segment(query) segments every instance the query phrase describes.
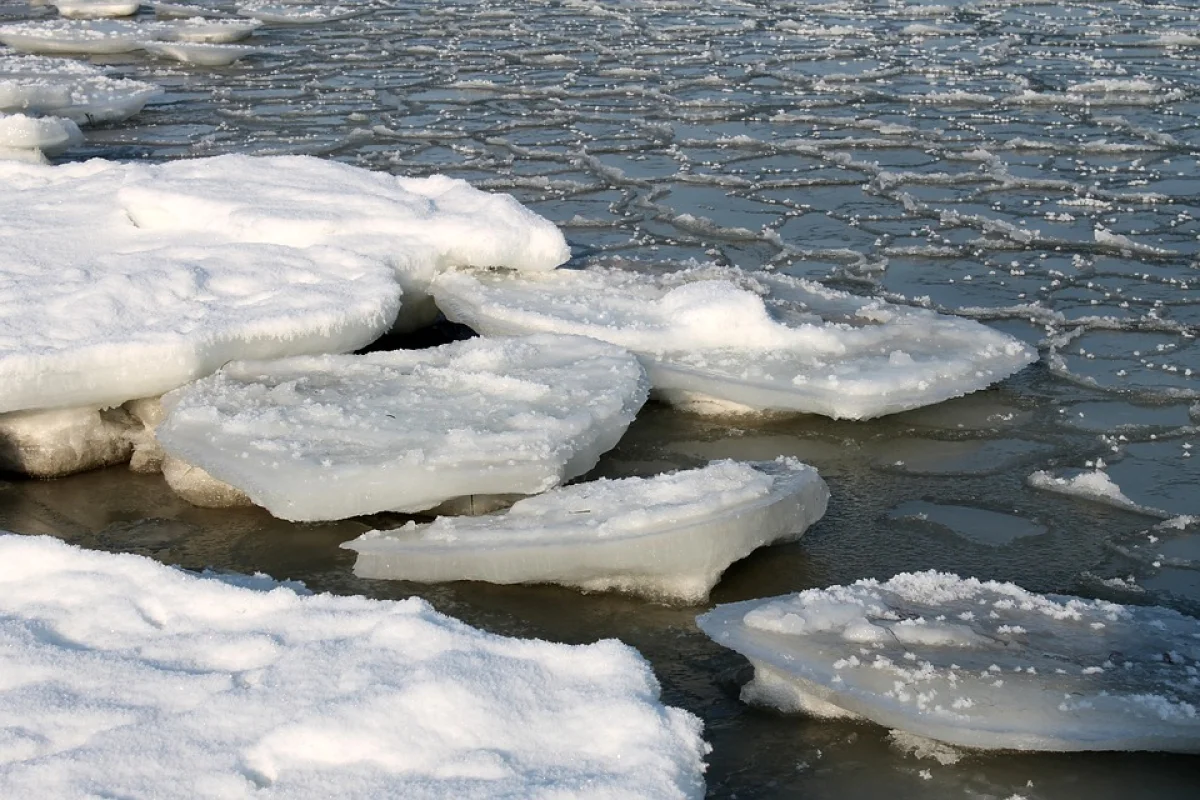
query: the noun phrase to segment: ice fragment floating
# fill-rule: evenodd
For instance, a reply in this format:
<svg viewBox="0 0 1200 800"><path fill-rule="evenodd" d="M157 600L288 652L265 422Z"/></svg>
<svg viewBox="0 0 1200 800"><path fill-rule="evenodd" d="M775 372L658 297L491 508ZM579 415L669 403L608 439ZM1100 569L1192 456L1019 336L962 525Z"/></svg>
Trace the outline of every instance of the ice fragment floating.
<svg viewBox="0 0 1200 800"><path fill-rule="evenodd" d="M865 419L927 405L984 388L1035 360L1037 354L1020 342L976 322L832 290L815 283L778 274L745 272L730 268L699 268L658 275L601 268L536 276L464 271L444 274L432 284L436 301L447 316L488 336L542 331L585 335L623 345L643 358L655 389L668 400L702 410L762 410L816 413L838 418Z"/></svg>
<svg viewBox="0 0 1200 800"><path fill-rule="evenodd" d="M293 520L329 520L389 510L419 511L456 497L475 494L529 494L543 491L593 468L600 455L616 444L646 399L649 384L636 357L612 345L577 337L543 335L499 340L476 339L424 350L286 359L272 362L236 362L163 398L167 416L156 432L165 452L240 490L278 517Z"/></svg>
<svg viewBox="0 0 1200 800"><path fill-rule="evenodd" d="M1200 753L1200 620L1160 607L1137 607L1067 596L1034 594L1009 583L983 582L942 573L899 574L885 583L871 580L775 598L723 605L697 619L711 639L746 656L755 667L755 679L743 689L743 699L826 717L860 717L894 728L963 747L1028 750L1153 750Z"/></svg>
<svg viewBox="0 0 1200 800"><path fill-rule="evenodd" d="M395 531L373 531L343 546L359 552L355 573L363 577L402 579L429 582L467 579L503 583L556 583L591 590L616 590L664 601L702 602L727 566L761 546L796 539L825 512L829 492L816 470L789 458L774 462L715 462L705 467L646 478L592 481L560 488L522 500L503 513L480 517L441 517L427 525L410 524Z"/></svg>

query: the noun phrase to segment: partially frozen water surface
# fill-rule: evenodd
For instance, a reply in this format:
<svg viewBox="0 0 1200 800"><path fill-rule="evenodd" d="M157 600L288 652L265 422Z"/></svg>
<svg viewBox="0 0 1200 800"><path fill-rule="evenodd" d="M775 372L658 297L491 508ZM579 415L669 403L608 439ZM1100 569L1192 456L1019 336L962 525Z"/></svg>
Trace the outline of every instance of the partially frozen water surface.
<svg viewBox="0 0 1200 800"><path fill-rule="evenodd" d="M1175 514L1199 514L1200 327L1200 19L1195 2L1032 2L988 0L798 2L785 0L488 0L469 2L356 2L357 17L298 26L263 25L248 42L263 52L224 67L168 62L140 53L95 57L113 75L158 83L167 93L130 121L86 131L87 142L68 155L156 161L228 153L306 153L414 177L443 172L516 197L564 229L577 266L705 262L780 270L849 290L972 317L1039 348L1043 360L992 389L925 409L858 424L807 417L705 419L650 405L593 476L647 475L722 458L797 457L819 467L832 492L828 513L797 543L763 550L728 570L711 601L729 602L930 568L1008 582L1039 592L1066 592L1200 612L1200 577L1191 526L1162 532L1160 549L1141 547L1160 518L1027 485L1030 473L1068 475L1099 467L1137 504ZM698 633L690 610L562 589L461 583L432 586L355 579L341 542L408 518L388 516L293 526L251 509L197 510L174 498L161 479L117 468L55 481L0 483L0 528L59 535L87 546L145 553L165 561L306 580L312 589L395 598L419 593L444 611L496 632L571 642L616 636L646 653L664 684L664 701L701 714L713 749L707 779L711 797L1192 798L1200 777L1195 756L970 754L951 764L870 725L775 715L738 701L747 662ZM3 5L5 22L51 16L46 8Z"/></svg>

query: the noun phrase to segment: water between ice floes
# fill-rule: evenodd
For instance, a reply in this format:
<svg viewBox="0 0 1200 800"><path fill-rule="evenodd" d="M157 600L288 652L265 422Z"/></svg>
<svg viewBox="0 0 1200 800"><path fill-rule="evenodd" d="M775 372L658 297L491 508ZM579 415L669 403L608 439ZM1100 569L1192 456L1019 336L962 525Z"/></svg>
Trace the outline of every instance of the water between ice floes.
<svg viewBox="0 0 1200 800"><path fill-rule="evenodd" d="M356 18L303 27L263 27L253 37L267 54L222 68L169 64L136 54L101 58L115 74L161 84L167 95L126 124L93 130L71 156L159 160L230 152L309 153L412 176L443 172L516 197L564 228L579 265L696 260L778 269L978 318L1040 347L1044 360L994 389L931 408L860 424L819 419L705 419L649 406L595 475L644 475L724 457L759 459L791 454L819 467L833 494L827 515L799 543L763 551L731 569L712 597L723 603L929 567L1055 591L1200 611L1200 582L1192 527L1170 541L1172 559L1144 557L1152 516L1029 486L1028 475L1041 470L1066 479L1098 463L1134 504L1174 514L1200 514L1200 458L1195 458L1200 389L1198 238L1200 234L1200 21L1193 3L807 2L676 0L453 3L377 2ZM736 698L745 663L697 632L691 610L557 589L457 584L430 587L355 579L341 542L390 519L292 526L256 510L198 510L173 497L162 481L118 468L56 481L0 483L0 528L59 535L85 546L142 553L190 568L208 566L306 580L313 589L388 597L422 594L446 612L498 632L576 642L614 635L639 648L655 664L667 702L701 713L712 745L708 784L713 797L1193 797L1200 775L1196 757L1137 755L971 756L951 765L904 750L873 726L786 717L745 706Z"/></svg>

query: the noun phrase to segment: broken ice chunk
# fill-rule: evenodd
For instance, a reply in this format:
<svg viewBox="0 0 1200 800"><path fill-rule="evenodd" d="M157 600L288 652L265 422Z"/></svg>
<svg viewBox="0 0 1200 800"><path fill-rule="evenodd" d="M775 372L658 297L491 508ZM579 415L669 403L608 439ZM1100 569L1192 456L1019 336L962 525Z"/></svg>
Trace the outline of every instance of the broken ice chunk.
<svg viewBox="0 0 1200 800"><path fill-rule="evenodd" d="M616 444L646 399L649 384L636 358L618 347L579 337L543 335L499 340L470 340L421 351L379 352L356 356L303 357L269 362L238 362L164 397L167 416L156 431L165 452L239 489L276 516L292 520L329 520L389 510L417 512L463 494L538 493L592 469L601 454Z"/></svg>
<svg viewBox="0 0 1200 800"><path fill-rule="evenodd" d="M394 531L373 531L342 546L359 552L355 572L362 577L423 581L480 580L496 583L556 583L591 590L616 590L665 601L702 602L727 566L761 546L796 539L825 512L829 492L816 470L791 458L770 462L718 461L705 467L646 478L592 481L560 488L522 500L503 513L471 518L441 517L427 525L410 524Z"/></svg>
<svg viewBox="0 0 1200 800"><path fill-rule="evenodd" d="M987 582L934 572L898 575L886 582L870 580L782 597L723 605L698 618L698 625L715 641L744 655L755 665L755 679L743 690L743 698L825 716L862 717L892 728L965 747L1028 750L1153 750L1200 753L1200 620L1164 608L1131 606L1067 596L1034 594L1009 583Z"/></svg>
<svg viewBox="0 0 1200 800"><path fill-rule="evenodd" d="M660 275L613 269L568 270L546 275L519 275L466 271L441 274L431 285L437 304L450 319L468 325L484 335L507 335L540 331L585 335L622 345L641 356L656 390L669 401L702 411L759 410L817 413L837 418L864 419L927 405L984 388L1035 360L1037 354L1019 341L976 322L832 290L815 283L779 274L706 266Z"/></svg>
<svg viewBox="0 0 1200 800"><path fill-rule="evenodd" d="M94 407L0 414L0 470L20 473L41 478L51 478L128 461L133 449L132 435L136 428L136 422L121 409L98 411Z"/></svg>
<svg viewBox="0 0 1200 800"><path fill-rule="evenodd" d="M66 118L79 125L119 122L140 112L147 102L163 93L161 87L142 81L107 77L101 69L90 64L69 59L29 55L0 55L0 112L20 112L35 116L52 116Z"/></svg>

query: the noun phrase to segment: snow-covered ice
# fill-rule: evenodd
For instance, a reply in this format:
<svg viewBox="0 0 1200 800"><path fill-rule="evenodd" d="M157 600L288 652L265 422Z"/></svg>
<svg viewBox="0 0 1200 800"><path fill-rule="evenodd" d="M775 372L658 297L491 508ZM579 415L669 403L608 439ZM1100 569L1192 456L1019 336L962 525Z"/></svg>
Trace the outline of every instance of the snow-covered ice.
<svg viewBox="0 0 1200 800"><path fill-rule="evenodd" d="M154 84L136 80L107 77L101 68L76 60L29 55L0 55L0 112L19 112L39 116L55 116L69 119L80 125L119 122L141 111L147 102L162 94L163 90Z"/></svg>
<svg viewBox="0 0 1200 800"><path fill-rule="evenodd" d="M245 0L237 5L239 15L272 24L297 25L316 24L349 18L361 14L362 10L351 6L320 3L292 2L273 0Z"/></svg>
<svg viewBox="0 0 1200 800"><path fill-rule="evenodd" d="M82 142L82 134L76 124L68 119L53 117L31 117L24 114L7 114L0 111L0 153L6 150L23 151L33 151L49 155L53 155Z"/></svg>
<svg viewBox="0 0 1200 800"><path fill-rule="evenodd" d="M480 517L441 517L427 525L408 524L398 530L372 531L342 546L359 552L354 572L362 577L403 579L430 582L467 579L503 583L556 583L591 590L616 590L665 601L701 603L727 567L758 547L798 538L823 515L830 493L815 469L791 458L771 462L714 461L709 466L651 477L593 481L560 488L519 501L503 513Z"/></svg>
<svg viewBox="0 0 1200 800"><path fill-rule="evenodd" d="M18 22L0 26L0 42L18 51L33 53L69 53L94 55L123 53L137 49L137 40L149 36L144 25L124 20L107 20L50 19L33 22Z"/></svg>
<svg viewBox="0 0 1200 800"><path fill-rule="evenodd" d="M450 178L405 179L312 158L224 156L154 165L95 161L51 167L0 163L0 213L10 233L0 274L6 287L0 299L0 410L116 405L134 398L155 396L212 371L230 359L348 351L369 343L394 325L401 294L397 282L416 285L444 266L478 262L549 270L568 254L559 231L506 196L489 195Z"/></svg>
<svg viewBox="0 0 1200 800"><path fill-rule="evenodd" d="M755 667L755 679L743 689L743 699L826 717L861 717L894 728L969 748L1033 750L1153 750L1200 753L1200 620L1161 607L1137 607L1067 596L1035 594L1009 583L983 582L938 572L902 573L883 583L872 580L780 597L723 605L697 619L701 628L717 642L746 656Z"/></svg>
<svg viewBox="0 0 1200 800"><path fill-rule="evenodd" d="M1021 342L976 322L832 290L810 281L767 272L748 273L734 268L701 267L661 274L606 268L563 270L549 275L516 275L498 272L464 271L442 274L432 286L436 301L446 316L489 336L546 331L585 335L619 344L641 355L656 390L671 402L706 410L763 410L817 413L837 418L866 419L935 403L986 387L1033 361L1037 355Z"/></svg>
<svg viewBox="0 0 1200 800"><path fill-rule="evenodd" d="M53 0L52 4L61 16L70 19L94 19L132 16L137 12L141 4L140 0Z"/></svg>
<svg viewBox="0 0 1200 800"><path fill-rule="evenodd" d="M449 499L472 494L530 494L544 491L593 468L601 454L615 445L647 398L648 381L636 357L612 345L578 337L540 335L520 338L466 340L424 350L234 363L163 398L168 417L157 428L157 438L167 453L242 491L277 517L292 520L329 520L384 511L420 511Z"/></svg>
<svg viewBox="0 0 1200 800"><path fill-rule="evenodd" d="M1027 477L1027 484L1034 488L1095 501L1153 516L1170 517L1169 513L1140 505L1125 495L1118 484L1101 468L1076 472L1069 476L1056 476L1045 470L1038 470Z"/></svg>
<svg viewBox="0 0 1200 800"><path fill-rule="evenodd" d="M46 537L0 536L0 794L6 797L213 797L698 798L704 795L702 723L686 711L662 705L658 680L639 653L615 640L575 646L491 635L438 613L422 600L385 601L304 593L261 577L194 575L140 557L83 550Z"/></svg>
<svg viewBox="0 0 1200 800"><path fill-rule="evenodd" d="M261 48L247 45L227 44L217 44L177 41L149 41L140 43L140 48L152 54L173 59L180 62L205 66L224 66L251 55L266 52Z"/></svg>

